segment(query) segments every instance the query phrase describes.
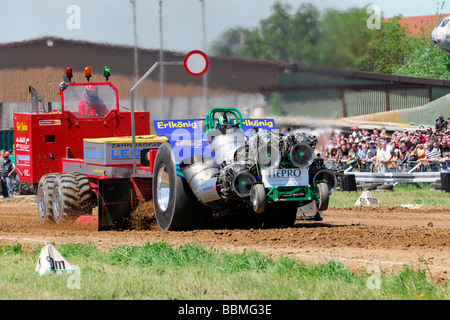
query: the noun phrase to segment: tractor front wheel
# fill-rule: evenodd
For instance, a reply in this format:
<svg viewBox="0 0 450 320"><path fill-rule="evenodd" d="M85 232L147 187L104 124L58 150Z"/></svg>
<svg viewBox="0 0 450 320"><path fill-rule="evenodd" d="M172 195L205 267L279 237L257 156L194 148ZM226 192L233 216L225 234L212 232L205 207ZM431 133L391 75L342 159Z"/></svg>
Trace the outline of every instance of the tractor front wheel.
<svg viewBox="0 0 450 320"><path fill-rule="evenodd" d="M329 188L328 184L324 182L321 182L317 184L317 190L319 194L318 206L318 210L323 211L327 210L329 203L329 197L330 191L329 193Z"/></svg>
<svg viewBox="0 0 450 320"><path fill-rule="evenodd" d="M52 197L54 184L57 174L47 174L42 176L38 185L37 194L37 201L38 215L41 222L46 223L50 222L54 222L52 204Z"/></svg>
<svg viewBox="0 0 450 320"><path fill-rule="evenodd" d="M251 189L250 200L252 204L253 210L257 213L263 213L265 210L267 203L266 195L264 186L261 184L254 184Z"/></svg>

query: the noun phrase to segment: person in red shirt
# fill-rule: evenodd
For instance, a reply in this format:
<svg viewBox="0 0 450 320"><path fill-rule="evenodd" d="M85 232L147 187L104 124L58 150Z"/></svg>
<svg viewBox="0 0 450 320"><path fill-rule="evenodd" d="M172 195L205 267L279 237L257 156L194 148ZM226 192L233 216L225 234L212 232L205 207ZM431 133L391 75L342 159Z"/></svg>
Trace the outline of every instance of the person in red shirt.
<svg viewBox="0 0 450 320"><path fill-rule="evenodd" d="M98 85L88 85L85 92L83 94L83 99L79 103L79 108L78 112L80 117L102 117L106 115L109 111L103 101L99 98L98 93Z"/></svg>

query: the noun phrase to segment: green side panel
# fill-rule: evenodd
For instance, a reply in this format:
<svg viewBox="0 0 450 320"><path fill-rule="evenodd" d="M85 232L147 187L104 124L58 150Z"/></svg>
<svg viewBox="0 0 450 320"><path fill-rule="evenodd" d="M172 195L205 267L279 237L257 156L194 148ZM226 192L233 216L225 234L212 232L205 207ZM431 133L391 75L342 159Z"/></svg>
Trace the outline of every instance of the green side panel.
<svg viewBox="0 0 450 320"><path fill-rule="evenodd" d="M285 92L281 94L282 100L281 105L284 115L293 116L317 117L322 118L322 117L333 118L340 118L343 116L341 96L339 90L309 90L311 91L291 92Z"/></svg>
<svg viewBox="0 0 450 320"><path fill-rule="evenodd" d="M0 149L3 149L8 151L11 150L14 144L14 131L13 129L9 129L7 130L0 130Z"/></svg>

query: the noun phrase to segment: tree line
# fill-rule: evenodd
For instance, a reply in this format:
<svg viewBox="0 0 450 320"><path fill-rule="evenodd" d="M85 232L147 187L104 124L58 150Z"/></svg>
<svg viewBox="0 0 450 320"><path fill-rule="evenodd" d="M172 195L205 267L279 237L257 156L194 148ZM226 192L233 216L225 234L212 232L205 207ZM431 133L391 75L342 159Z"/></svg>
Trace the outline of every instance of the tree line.
<svg viewBox="0 0 450 320"><path fill-rule="evenodd" d="M277 2L272 6L272 14L267 18L260 21L256 28L244 28L237 26L226 31L211 45L212 54L254 59L273 60L312 66L330 67L420 77L450 79L450 55L433 44L430 34L435 25L424 25L415 36L408 27L399 23L400 16L389 19L380 19L379 27L370 29L366 23L371 16L366 7L356 7L345 10L327 9L322 12L311 3L301 4L296 10L290 5Z"/></svg>

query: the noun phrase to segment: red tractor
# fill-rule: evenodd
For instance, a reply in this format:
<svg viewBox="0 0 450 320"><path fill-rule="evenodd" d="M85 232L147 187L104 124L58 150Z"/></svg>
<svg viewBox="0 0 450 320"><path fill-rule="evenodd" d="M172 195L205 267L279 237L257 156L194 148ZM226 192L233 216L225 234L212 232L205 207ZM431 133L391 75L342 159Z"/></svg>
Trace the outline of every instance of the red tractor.
<svg viewBox="0 0 450 320"><path fill-rule="evenodd" d="M62 82L59 86L61 101L60 109L45 113L39 112L37 91L32 87L28 87L32 97L32 113L14 113L14 127L16 166L20 181L34 184L37 197L39 217L42 222L53 222L60 223L77 219L81 214L90 214L95 204L99 205L99 229L116 228L126 222L120 221L138 199L148 199L151 194L151 187L145 187L141 180L151 176L150 166L137 168L138 174L131 179L133 167L132 152L130 137L132 135L131 112L120 110L118 91L116 87L108 81L110 74L109 66L104 68L105 82L89 82L91 75L91 67L86 67L84 72L88 82L78 83L71 82L72 68L66 68L67 82ZM160 138L150 135L150 117L148 111L138 111L134 113L138 152L141 144L146 147L147 155L154 154L164 138ZM139 135L147 135L142 140Z"/></svg>

